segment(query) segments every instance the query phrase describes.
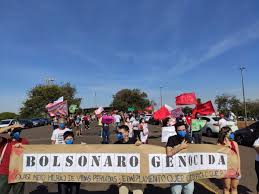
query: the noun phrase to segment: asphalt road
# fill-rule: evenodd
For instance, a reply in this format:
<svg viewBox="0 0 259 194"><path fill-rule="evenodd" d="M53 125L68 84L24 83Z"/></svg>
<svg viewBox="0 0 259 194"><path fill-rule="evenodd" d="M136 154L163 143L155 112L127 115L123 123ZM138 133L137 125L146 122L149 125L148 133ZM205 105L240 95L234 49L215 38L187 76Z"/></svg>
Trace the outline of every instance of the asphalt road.
<svg viewBox="0 0 259 194"><path fill-rule="evenodd" d="M241 162L242 177L238 189L238 193L245 194L256 193L256 184L257 180L256 175L254 169L255 151L251 147L240 146ZM50 137L52 133L52 129L51 126L45 126L29 129L25 129L22 134L22 136L28 139L31 144L50 144ZM212 179L204 179L195 184L195 194L203 194L222 193L222 184L220 180ZM118 189L117 185L99 184L85 184L84 182L81 186L80 194L100 194L104 193L109 194L114 194L118 193ZM57 184L51 183L37 184L39 183L26 183L25 190L25 194L57 194ZM83 136L76 138L76 143L98 144L101 140L99 134L100 128L95 124L91 124L90 129L83 133ZM163 185L147 185L145 190L145 194L158 194L156 193L170 194L169 184L165 184ZM149 126L151 133L149 140L149 144L152 144L164 146L160 141L160 131L161 131L159 126ZM205 143L212 144L216 143L216 138L203 137L203 142ZM114 133L111 140L114 141Z"/></svg>

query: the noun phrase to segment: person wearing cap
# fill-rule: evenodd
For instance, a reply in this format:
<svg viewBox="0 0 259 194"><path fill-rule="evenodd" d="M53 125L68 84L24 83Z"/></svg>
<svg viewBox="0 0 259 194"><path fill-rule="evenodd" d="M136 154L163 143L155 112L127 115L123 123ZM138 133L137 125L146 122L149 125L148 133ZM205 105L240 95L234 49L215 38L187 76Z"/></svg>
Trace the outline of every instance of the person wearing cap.
<svg viewBox="0 0 259 194"><path fill-rule="evenodd" d="M185 149L187 149L191 140L188 134L187 129L187 128L184 122L182 122L178 121L175 125L177 135L176 135L169 137L166 147L166 155L169 157L171 157ZM182 192L185 194L193 194L194 188L194 182L192 181L188 183L172 183L171 186L171 193L174 194L181 194Z"/></svg>
<svg viewBox="0 0 259 194"><path fill-rule="evenodd" d="M80 187L80 183L74 182L61 182L59 183L58 184L58 194L79 194ZM69 145L74 144L74 133L71 131L66 131L65 133L64 131L63 137L65 144Z"/></svg>
<svg viewBox="0 0 259 194"><path fill-rule="evenodd" d="M60 119L62 120L59 120L59 127L53 131L51 138L51 143L54 144L65 144L65 142L63 136L66 131L71 131L71 129L67 128L66 127L66 123L64 119Z"/></svg>
<svg viewBox="0 0 259 194"><path fill-rule="evenodd" d="M21 132L21 126L17 125L13 125L6 128L5 129L11 137L9 139L2 137L0 137L0 193L3 194L8 194L12 188L13 193L18 194L23 194L24 192L24 183L20 182L21 183L8 184L9 165L11 152L13 146L19 147L22 144L29 144L29 142L24 138L20 138Z"/></svg>

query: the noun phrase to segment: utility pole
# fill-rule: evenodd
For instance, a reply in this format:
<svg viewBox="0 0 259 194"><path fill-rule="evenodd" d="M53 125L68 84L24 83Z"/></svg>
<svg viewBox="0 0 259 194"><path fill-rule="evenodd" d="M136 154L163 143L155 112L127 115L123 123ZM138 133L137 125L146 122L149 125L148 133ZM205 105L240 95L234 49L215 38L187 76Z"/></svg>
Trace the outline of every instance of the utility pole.
<svg viewBox="0 0 259 194"><path fill-rule="evenodd" d="M162 93L162 88L164 88L160 86L160 103L161 107L160 105L161 108L163 104Z"/></svg>
<svg viewBox="0 0 259 194"><path fill-rule="evenodd" d="M96 98L96 90L94 93L94 106L97 107Z"/></svg>
<svg viewBox="0 0 259 194"><path fill-rule="evenodd" d="M243 72L245 69L246 68L242 66L240 67L241 77L242 88L243 100L244 105L245 119L245 125L247 128L247 109L246 105L245 90L244 83Z"/></svg>

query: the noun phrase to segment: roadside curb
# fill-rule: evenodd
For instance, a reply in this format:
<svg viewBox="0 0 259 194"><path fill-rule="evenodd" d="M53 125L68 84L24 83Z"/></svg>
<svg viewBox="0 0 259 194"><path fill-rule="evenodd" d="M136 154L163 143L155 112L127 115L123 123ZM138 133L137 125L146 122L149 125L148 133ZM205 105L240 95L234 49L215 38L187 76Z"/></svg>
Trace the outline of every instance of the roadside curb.
<svg viewBox="0 0 259 194"><path fill-rule="evenodd" d="M195 182L201 185L206 189L214 194L220 194L214 190L214 189L204 182L202 181L204 180L196 180Z"/></svg>

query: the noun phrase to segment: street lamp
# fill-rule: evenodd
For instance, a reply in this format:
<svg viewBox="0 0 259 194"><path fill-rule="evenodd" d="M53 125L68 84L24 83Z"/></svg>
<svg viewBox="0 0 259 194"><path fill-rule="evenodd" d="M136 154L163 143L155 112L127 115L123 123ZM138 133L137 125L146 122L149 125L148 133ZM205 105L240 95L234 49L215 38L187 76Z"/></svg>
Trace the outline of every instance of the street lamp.
<svg viewBox="0 0 259 194"><path fill-rule="evenodd" d="M244 105L245 117L245 125L247 128L247 110L246 103L245 94L244 83L243 72L245 69L246 68L242 66L240 67L241 77L242 88L243 100Z"/></svg>
<svg viewBox="0 0 259 194"><path fill-rule="evenodd" d="M163 104L162 95L162 88L164 88L160 86L160 103L161 107L160 105L161 108Z"/></svg>

